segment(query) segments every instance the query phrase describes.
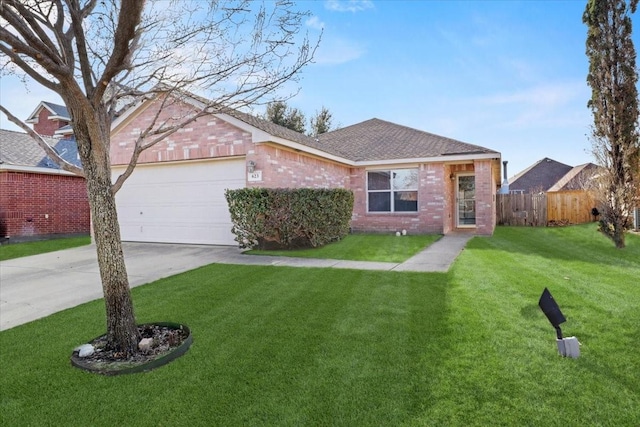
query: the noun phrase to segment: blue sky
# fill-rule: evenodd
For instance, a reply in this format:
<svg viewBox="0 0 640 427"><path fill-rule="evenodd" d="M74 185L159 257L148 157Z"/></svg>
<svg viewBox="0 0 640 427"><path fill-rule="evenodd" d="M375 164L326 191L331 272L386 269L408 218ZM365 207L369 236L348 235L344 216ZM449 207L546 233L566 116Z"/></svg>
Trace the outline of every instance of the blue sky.
<svg viewBox="0 0 640 427"><path fill-rule="evenodd" d="M299 94L287 103L310 116L324 105L332 112L335 124L345 126L375 117L496 150L509 162L509 177L547 156L573 166L591 161L589 134L592 117L586 105L591 93L586 82L588 63L585 53L586 28L581 19L586 1L497 1L299 1L300 9L310 9L311 15L304 24L311 38L317 37L323 28L322 40L314 63L302 71ZM3 78L0 82L0 102L21 118L26 118L42 99L57 100L33 85L28 93L11 79ZM4 116L0 116L0 127L14 129Z"/></svg>

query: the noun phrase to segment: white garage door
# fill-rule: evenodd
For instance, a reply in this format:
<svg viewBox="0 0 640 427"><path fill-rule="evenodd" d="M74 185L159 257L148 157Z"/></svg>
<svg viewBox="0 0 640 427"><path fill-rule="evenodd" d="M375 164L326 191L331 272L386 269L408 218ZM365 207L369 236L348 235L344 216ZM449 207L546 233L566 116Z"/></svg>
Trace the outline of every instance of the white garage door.
<svg viewBox="0 0 640 427"><path fill-rule="evenodd" d="M117 193L116 200L122 240L127 241L173 243L235 245L234 236L231 232L232 227L224 190L241 188L245 187L245 168L244 159L191 162L156 165L138 165L132 174ZM125 169L113 167L113 176L119 175Z"/></svg>

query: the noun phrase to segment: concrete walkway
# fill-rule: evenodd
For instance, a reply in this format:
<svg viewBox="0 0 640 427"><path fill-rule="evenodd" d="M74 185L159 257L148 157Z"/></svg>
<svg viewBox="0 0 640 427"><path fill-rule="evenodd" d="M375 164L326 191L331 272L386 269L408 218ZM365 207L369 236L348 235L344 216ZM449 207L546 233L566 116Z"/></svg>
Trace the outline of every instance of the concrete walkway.
<svg viewBox="0 0 640 427"><path fill-rule="evenodd" d="M47 316L56 312L102 297L101 283L94 245L81 247L0 262L0 331ZM234 247L137 243L124 243L125 259L131 287L137 286L213 263L229 264L332 268L390 271L446 272L472 236L468 234L461 235L451 234L442 238L417 255L402 263L369 262L243 255L241 250Z"/></svg>

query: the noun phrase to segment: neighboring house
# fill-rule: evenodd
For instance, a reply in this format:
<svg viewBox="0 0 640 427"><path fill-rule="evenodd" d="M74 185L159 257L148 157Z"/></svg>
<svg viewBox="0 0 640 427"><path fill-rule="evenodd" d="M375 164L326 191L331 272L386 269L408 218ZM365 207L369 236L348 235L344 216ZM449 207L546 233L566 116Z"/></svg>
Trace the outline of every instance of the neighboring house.
<svg viewBox="0 0 640 427"><path fill-rule="evenodd" d="M523 194L546 192L574 168L570 166L545 157L515 176L509 179L509 193L514 194Z"/></svg>
<svg viewBox="0 0 640 427"><path fill-rule="evenodd" d="M494 232L496 208L495 196L501 177L499 152L377 119L373 119L321 135L316 139L244 113L234 112L202 117L142 153L135 170L117 194L118 213L123 240L135 241L209 244L235 244L224 190L248 187L346 188L354 191L355 203L351 226L355 232L448 233L457 229L466 229L481 235L490 235ZM133 152L134 142L141 130L148 127L156 113L156 102L146 101L122 114L112 125L111 154L114 177L123 172ZM195 98L160 115L160 120L166 120L202 106Z"/></svg>
<svg viewBox="0 0 640 427"><path fill-rule="evenodd" d="M588 190L595 186L594 179L597 178L600 167L592 163L587 163L574 167L561 178L552 186L546 191L549 192L569 191L580 190Z"/></svg>
<svg viewBox="0 0 640 427"><path fill-rule="evenodd" d="M593 180L597 177L599 167L592 163L588 163L580 165L574 167L561 163L549 158L543 158L513 177L509 181L509 193L514 194L522 194L582 190L586 190L593 184Z"/></svg>
<svg viewBox="0 0 640 427"><path fill-rule="evenodd" d="M0 239L8 238L13 242L60 235L88 234L90 230L90 218L85 179L65 171L59 169L34 140L25 133L6 130L0 130ZM42 102L30 118L36 132L45 131L44 135L52 135L56 132L48 121L49 114L56 125L65 125L69 120L64 120L66 111L52 109L53 104ZM46 141L69 162L79 165L76 143L72 136L66 135L60 139L44 136ZM33 122L33 117L37 117L37 122Z"/></svg>
<svg viewBox="0 0 640 427"><path fill-rule="evenodd" d="M49 102L42 101L25 121L27 124L32 124L34 129L39 135L52 136L60 129L69 125L70 119L68 111L65 106L56 104Z"/></svg>

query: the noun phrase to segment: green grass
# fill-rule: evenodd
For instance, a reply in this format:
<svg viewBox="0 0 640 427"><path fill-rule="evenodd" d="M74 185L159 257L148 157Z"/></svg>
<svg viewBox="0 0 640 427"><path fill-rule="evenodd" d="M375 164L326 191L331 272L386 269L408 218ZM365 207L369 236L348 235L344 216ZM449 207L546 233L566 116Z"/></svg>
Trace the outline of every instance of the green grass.
<svg viewBox="0 0 640 427"><path fill-rule="evenodd" d="M0 261L43 253L61 250L90 244L91 240L90 236L81 236L79 237L65 238L37 241L21 243L15 243L4 245L0 245Z"/></svg>
<svg viewBox="0 0 640 427"><path fill-rule="evenodd" d="M167 320L187 323L194 333L194 344L184 357L147 374L103 378L71 367L68 358L73 347L104 332L104 306L99 300L0 333L0 425L28 425L245 426L250 425L433 426L640 426L640 283L640 237L628 236L628 248L618 251L590 225L554 229L498 228L493 238L473 238L448 273L410 273L252 266L212 265L133 289L139 322ZM555 332L536 305L544 287L549 287L568 320L563 326L564 335L576 335L583 345L580 359L568 359L557 356Z"/></svg>
<svg viewBox="0 0 640 427"><path fill-rule="evenodd" d="M440 238L440 235L410 235L398 237L391 234L350 234L340 241L329 244L322 247L297 250L253 250L245 252L254 255L272 255L293 257L346 260L386 262L403 262Z"/></svg>

